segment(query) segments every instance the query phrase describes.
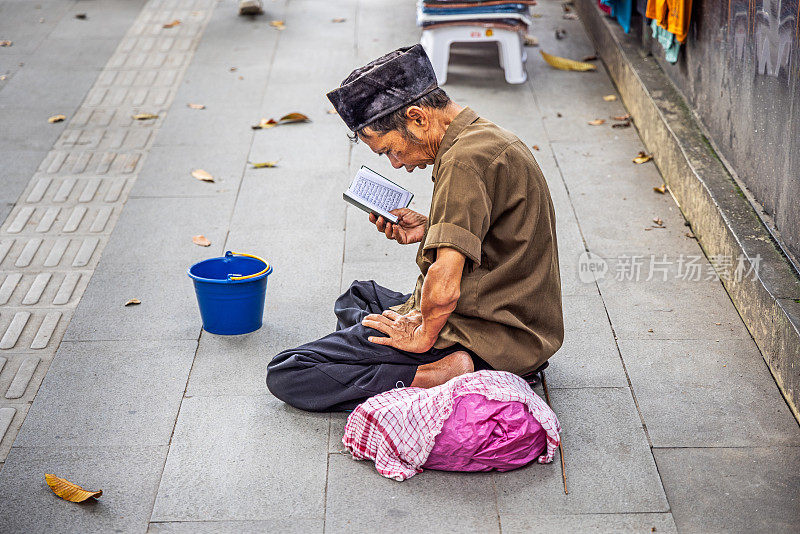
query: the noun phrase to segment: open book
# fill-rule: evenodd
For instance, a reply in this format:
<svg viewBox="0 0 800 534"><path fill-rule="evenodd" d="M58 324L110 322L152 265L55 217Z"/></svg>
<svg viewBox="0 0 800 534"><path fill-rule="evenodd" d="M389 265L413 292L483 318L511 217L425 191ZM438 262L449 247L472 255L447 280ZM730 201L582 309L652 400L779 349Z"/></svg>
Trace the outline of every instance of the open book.
<svg viewBox="0 0 800 534"><path fill-rule="evenodd" d="M388 212L395 209L407 207L413 198L413 193L405 189L368 168L362 165L349 187L343 194L344 200L368 213L374 213L383 217L393 223L397 223L398 217Z"/></svg>

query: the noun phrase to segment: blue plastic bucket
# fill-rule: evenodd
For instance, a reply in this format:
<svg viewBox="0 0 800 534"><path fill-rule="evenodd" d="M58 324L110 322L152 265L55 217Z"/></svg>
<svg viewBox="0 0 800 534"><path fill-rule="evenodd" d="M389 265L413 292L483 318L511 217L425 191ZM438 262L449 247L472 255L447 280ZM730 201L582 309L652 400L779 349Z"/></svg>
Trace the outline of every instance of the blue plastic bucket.
<svg viewBox="0 0 800 534"><path fill-rule="evenodd" d="M273 268L264 260L255 256L227 251L224 257L211 258L192 265L187 272L189 277L193 280L204 329L210 333L224 335L235 335L248 333L257 330L261 327L266 293L267 279Z"/></svg>

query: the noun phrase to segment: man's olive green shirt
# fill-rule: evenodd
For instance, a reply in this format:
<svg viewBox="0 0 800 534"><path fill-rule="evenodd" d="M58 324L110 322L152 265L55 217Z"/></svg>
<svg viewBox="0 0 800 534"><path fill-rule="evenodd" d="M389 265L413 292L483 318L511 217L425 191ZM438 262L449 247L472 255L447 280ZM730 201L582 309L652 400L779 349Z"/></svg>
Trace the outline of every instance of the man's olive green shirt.
<svg viewBox="0 0 800 534"><path fill-rule="evenodd" d="M458 342L497 369L524 374L537 368L560 348L564 335L555 215L547 184L533 154L515 135L478 116L472 109L464 108L448 127L436 157L433 170L434 190L425 234L419 248L416 261L422 273L411 298L397 309L401 314L420 307L422 285L428 269L436 259L437 247L452 247L467 257L462 276L458 303L441 332L435 346L440 349Z"/></svg>

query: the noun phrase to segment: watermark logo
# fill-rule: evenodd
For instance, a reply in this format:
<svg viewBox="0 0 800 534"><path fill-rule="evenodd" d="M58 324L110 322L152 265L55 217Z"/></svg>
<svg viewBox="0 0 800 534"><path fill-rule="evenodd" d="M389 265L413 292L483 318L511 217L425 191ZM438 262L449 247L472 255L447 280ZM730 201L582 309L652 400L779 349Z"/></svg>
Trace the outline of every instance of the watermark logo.
<svg viewBox="0 0 800 534"><path fill-rule="evenodd" d="M607 262L601 257L585 250L579 257L578 266L578 276L581 282L586 283L592 283L596 281L602 280L605 276L609 269Z"/></svg>
<svg viewBox="0 0 800 534"><path fill-rule="evenodd" d="M755 280L758 276L761 259L760 254L749 258L743 255L735 257L730 255L712 255L707 258L702 255L685 255L669 258L665 255L660 256L652 255L621 255L607 260L613 264L613 277L615 281L648 282L653 280L666 281L670 278L686 281L734 281L739 282L747 278ZM606 259L590 252L583 252L578 259L578 277L582 283L591 283L604 279L611 269Z"/></svg>

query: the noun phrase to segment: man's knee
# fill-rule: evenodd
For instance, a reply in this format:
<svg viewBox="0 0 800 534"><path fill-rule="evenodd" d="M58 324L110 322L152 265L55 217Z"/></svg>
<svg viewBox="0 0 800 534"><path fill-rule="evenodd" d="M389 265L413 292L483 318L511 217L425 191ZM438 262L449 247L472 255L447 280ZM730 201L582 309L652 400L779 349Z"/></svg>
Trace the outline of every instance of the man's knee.
<svg viewBox="0 0 800 534"><path fill-rule="evenodd" d="M280 400L296 408L308 411L319 411L318 407L314 406L313 400L310 396L302 394L302 390L307 388L308 384L303 383L308 381L308 376L303 376L302 368L288 365L285 360L276 365L277 356L268 366L267 370L266 383L267 387L271 394Z"/></svg>

